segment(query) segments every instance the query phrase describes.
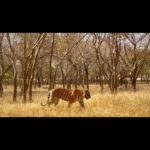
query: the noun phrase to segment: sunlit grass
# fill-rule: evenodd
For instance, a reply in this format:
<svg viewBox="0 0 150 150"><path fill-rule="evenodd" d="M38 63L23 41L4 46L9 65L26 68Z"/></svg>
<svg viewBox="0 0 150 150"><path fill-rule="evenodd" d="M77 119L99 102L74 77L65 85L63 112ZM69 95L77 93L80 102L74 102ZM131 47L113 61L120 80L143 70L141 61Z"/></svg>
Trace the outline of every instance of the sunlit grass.
<svg viewBox="0 0 150 150"><path fill-rule="evenodd" d="M91 86L91 88L92 98L89 100L85 100L85 103L86 109L84 110L81 109L78 103L74 103L70 109L67 108L67 102L63 101L60 101L58 105L56 107L52 105L51 107L47 106L43 107L40 105L41 101L46 101L47 99L47 90L43 89L36 89L39 91L34 94L33 100L34 99L33 103L22 104L22 100L21 97L18 97L18 101L16 104L12 102L12 93L11 95L12 89L10 88L6 89L5 93L3 98L0 98L0 116L3 117L150 117L150 94L149 90L140 90L135 93L129 91L119 92L116 96L112 95L107 91L102 94L102 96L99 92L99 86Z"/></svg>

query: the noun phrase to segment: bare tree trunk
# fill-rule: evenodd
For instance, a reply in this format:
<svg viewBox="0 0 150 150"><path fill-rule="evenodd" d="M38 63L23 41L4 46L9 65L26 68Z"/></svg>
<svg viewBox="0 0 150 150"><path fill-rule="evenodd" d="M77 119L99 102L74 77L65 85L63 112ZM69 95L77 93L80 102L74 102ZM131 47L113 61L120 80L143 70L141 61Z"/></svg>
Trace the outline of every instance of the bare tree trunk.
<svg viewBox="0 0 150 150"><path fill-rule="evenodd" d="M84 89L84 83L85 85L84 81L85 83L84 76L84 66L82 62L81 75L81 84Z"/></svg>
<svg viewBox="0 0 150 150"><path fill-rule="evenodd" d="M78 74L76 70L75 84L75 89L77 89L78 85Z"/></svg>
<svg viewBox="0 0 150 150"><path fill-rule="evenodd" d="M99 82L98 75L97 77L96 75L95 80L96 86Z"/></svg>
<svg viewBox="0 0 150 150"><path fill-rule="evenodd" d="M52 76L53 78L52 73L52 65L51 67L52 58L50 57L49 72L49 90L53 89L52 88L52 83L53 81Z"/></svg>
<svg viewBox="0 0 150 150"><path fill-rule="evenodd" d="M15 71L14 76L14 87L13 98L13 102L16 102L17 100L17 71Z"/></svg>
<svg viewBox="0 0 150 150"><path fill-rule="evenodd" d="M89 89L89 77L88 79L89 75L88 67L85 63L84 65L85 69L85 80L88 91Z"/></svg>
<svg viewBox="0 0 150 150"><path fill-rule="evenodd" d="M37 85L39 89L41 86L41 76L38 70L35 74L36 74L35 77L34 87L36 90Z"/></svg>
<svg viewBox="0 0 150 150"><path fill-rule="evenodd" d="M65 88L65 79L63 69L62 64L60 64L60 66L62 77L63 88Z"/></svg>
<svg viewBox="0 0 150 150"><path fill-rule="evenodd" d="M39 89L41 86L41 76L39 72L37 75L38 87Z"/></svg>
<svg viewBox="0 0 150 150"><path fill-rule="evenodd" d="M32 102L33 101L32 96L32 88L34 76L34 72L33 70L29 84L29 102Z"/></svg>
<svg viewBox="0 0 150 150"><path fill-rule="evenodd" d="M26 76L27 68L27 64L25 62L24 66L23 77L23 102L26 103L27 101L27 74Z"/></svg>
<svg viewBox="0 0 150 150"><path fill-rule="evenodd" d="M71 87L72 79L70 77L67 81L67 88L70 89L71 89Z"/></svg>
<svg viewBox="0 0 150 150"><path fill-rule="evenodd" d="M4 35L4 34L3 32L0 38L0 66L1 64L0 68L1 66L0 70L1 68L1 73L3 73L4 69L4 63L3 56L2 47L2 43ZM0 97L2 97L3 93L3 77L4 76L0 75Z"/></svg>
<svg viewBox="0 0 150 150"><path fill-rule="evenodd" d="M34 89L36 89L37 85L37 73L35 73L36 75L35 76Z"/></svg>
<svg viewBox="0 0 150 150"><path fill-rule="evenodd" d="M19 80L19 84L21 90L22 87L22 80L20 75Z"/></svg>
<svg viewBox="0 0 150 150"><path fill-rule="evenodd" d="M0 74L0 97L2 97L3 93L3 79L2 81L3 78Z"/></svg>
<svg viewBox="0 0 150 150"><path fill-rule="evenodd" d="M101 90L100 91L102 95L104 87L103 84L103 78L100 72L99 75L99 82Z"/></svg>
<svg viewBox="0 0 150 150"><path fill-rule="evenodd" d="M44 82L42 74L42 65L39 69L39 73L40 79L41 84L40 87L44 84Z"/></svg>
<svg viewBox="0 0 150 150"><path fill-rule="evenodd" d="M70 89L71 89L72 79L72 71L66 78L67 88Z"/></svg>
<svg viewBox="0 0 150 150"><path fill-rule="evenodd" d="M111 80L111 84L110 89L111 87L111 94L114 94L114 76L112 74Z"/></svg>
<svg viewBox="0 0 150 150"><path fill-rule="evenodd" d="M24 95L23 94L23 84L20 90L20 96Z"/></svg>
<svg viewBox="0 0 150 150"><path fill-rule="evenodd" d="M118 89L117 82L118 84L117 75L117 65L115 61L115 63L114 76L114 94L117 94L117 87Z"/></svg>
<svg viewBox="0 0 150 150"><path fill-rule="evenodd" d="M49 90L53 89L52 88L53 83L53 79L51 78L53 78L52 71L52 60L53 56L52 58L53 55L55 43L55 33L53 33L53 39L52 44L51 51L49 59Z"/></svg>
<svg viewBox="0 0 150 150"><path fill-rule="evenodd" d="M136 78L133 78L132 81L132 86L135 93L136 91Z"/></svg>
<svg viewBox="0 0 150 150"><path fill-rule="evenodd" d="M75 72L75 81L74 84L76 90L78 86L78 70L77 65L74 66Z"/></svg>
<svg viewBox="0 0 150 150"><path fill-rule="evenodd" d="M57 65L54 73L53 82L53 87L52 87L54 90L56 83L56 78L58 69L58 65Z"/></svg>

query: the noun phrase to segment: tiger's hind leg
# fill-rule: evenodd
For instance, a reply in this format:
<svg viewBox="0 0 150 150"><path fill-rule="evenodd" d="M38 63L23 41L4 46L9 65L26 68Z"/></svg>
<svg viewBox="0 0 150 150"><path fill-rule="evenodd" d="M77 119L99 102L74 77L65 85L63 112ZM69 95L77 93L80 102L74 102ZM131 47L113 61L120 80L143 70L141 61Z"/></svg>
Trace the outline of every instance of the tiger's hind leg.
<svg viewBox="0 0 150 150"><path fill-rule="evenodd" d="M67 108L70 108L72 104L72 102L69 102Z"/></svg>
<svg viewBox="0 0 150 150"><path fill-rule="evenodd" d="M49 106L55 103L55 98L52 98L50 102L48 103L48 107Z"/></svg>
<svg viewBox="0 0 150 150"><path fill-rule="evenodd" d="M57 106L59 102L59 98L56 98L54 104L56 106Z"/></svg>
<svg viewBox="0 0 150 150"><path fill-rule="evenodd" d="M52 101L51 100L48 104L49 107L51 105L55 102Z"/></svg>

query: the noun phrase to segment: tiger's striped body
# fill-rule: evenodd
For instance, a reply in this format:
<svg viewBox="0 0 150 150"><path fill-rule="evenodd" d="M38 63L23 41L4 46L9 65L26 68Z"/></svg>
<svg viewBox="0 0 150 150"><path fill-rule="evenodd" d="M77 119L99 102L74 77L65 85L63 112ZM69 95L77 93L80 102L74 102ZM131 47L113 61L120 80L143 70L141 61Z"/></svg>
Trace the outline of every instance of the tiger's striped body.
<svg viewBox="0 0 150 150"><path fill-rule="evenodd" d="M80 102L79 103L82 108L85 108L84 103L84 98L89 99L91 97L89 91L87 90L83 91L85 90L74 89L76 90L62 88L59 88L55 89L49 92L48 96L48 100L46 104L42 104L40 105L45 106L47 104L49 105L54 104L56 106L61 98L62 100L67 101L68 101L68 107L72 106L70 105L76 102ZM51 99L49 102L50 97L51 95Z"/></svg>

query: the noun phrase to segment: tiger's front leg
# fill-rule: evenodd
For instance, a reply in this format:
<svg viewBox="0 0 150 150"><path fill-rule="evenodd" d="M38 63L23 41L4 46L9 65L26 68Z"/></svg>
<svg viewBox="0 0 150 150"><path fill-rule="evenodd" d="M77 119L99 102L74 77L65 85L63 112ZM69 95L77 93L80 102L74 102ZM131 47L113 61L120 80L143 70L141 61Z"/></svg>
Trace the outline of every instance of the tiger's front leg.
<svg viewBox="0 0 150 150"><path fill-rule="evenodd" d="M85 109L84 101L84 97L83 96L79 98L78 101L81 107L81 108Z"/></svg>
<svg viewBox="0 0 150 150"><path fill-rule="evenodd" d="M82 100L80 100L79 103L82 108L85 109L84 101Z"/></svg>

